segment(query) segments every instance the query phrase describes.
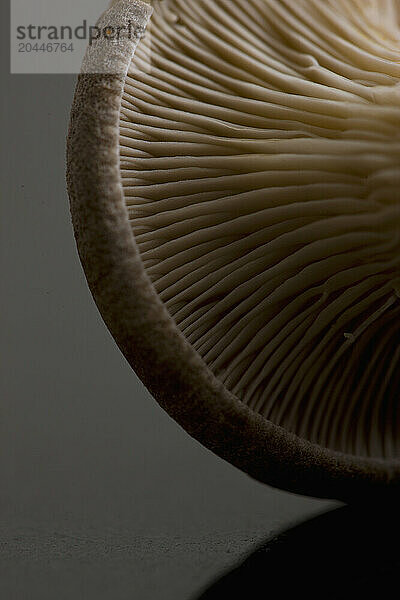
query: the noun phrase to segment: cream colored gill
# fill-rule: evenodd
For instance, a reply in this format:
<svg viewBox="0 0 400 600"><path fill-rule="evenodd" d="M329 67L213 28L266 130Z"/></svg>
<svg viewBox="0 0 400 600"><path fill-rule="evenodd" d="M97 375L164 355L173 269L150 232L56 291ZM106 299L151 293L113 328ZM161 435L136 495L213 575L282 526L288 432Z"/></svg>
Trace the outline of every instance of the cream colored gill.
<svg viewBox="0 0 400 600"><path fill-rule="evenodd" d="M400 3L396 0L165 0L155 3L149 33L141 40L126 79L120 115L120 152L123 189L132 227L148 276L182 332L217 377L246 404L269 419L310 440L338 450L368 456L393 456L399 454L399 398L400 258L399 250L400 116Z"/></svg>

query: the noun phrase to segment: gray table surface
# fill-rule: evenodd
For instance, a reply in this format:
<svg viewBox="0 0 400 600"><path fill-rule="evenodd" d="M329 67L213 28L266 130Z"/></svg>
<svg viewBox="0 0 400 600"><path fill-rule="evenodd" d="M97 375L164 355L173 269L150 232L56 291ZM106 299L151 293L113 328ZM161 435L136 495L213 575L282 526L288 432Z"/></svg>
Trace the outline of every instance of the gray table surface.
<svg viewBox="0 0 400 600"><path fill-rule="evenodd" d="M155 404L122 357L102 322L87 289L74 244L65 185L65 138L75 78L71 76L9 76L7 40L2 38L1 151L1 279L7 283L1 296L0 513L0 597L10 600L97 599L182 600L191 598L248 554L258 544L296 523L335 506L331 503L294 496L260 485L211 454L188 436Z"/></svg>

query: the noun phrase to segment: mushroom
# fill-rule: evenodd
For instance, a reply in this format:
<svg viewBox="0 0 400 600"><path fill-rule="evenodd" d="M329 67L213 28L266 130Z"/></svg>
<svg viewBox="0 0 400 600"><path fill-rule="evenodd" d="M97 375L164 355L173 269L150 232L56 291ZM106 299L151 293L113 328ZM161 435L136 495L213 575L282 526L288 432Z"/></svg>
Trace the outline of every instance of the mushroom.
<svg viewBox="0 0 400 600"><path fill-rule="evenodd" d="M399 187L400 179L400 6L396 0L161 0L150 5L139 0L117 0L104 18L134 17L136 23L149 24L147 36L124 43L124 48L97 39L91 52L119 68L111 74L82 73L78 82L71 120L68 148L68 183L77 244L91 290L107 325L124 354L156 399L189 433L220 456L261 481L298 493L348 500L398 490L400 479L399 363L400 267Z"/></svg>

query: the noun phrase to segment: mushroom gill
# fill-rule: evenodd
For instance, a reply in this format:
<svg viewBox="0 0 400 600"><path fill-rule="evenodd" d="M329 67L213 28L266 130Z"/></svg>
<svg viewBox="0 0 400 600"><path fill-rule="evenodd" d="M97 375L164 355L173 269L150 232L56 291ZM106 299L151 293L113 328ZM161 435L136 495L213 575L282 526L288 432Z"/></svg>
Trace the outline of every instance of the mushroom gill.
<svg viewBox="0 0 400 600"><path fill-rule="evenodd" d="M158 294L183 334L226 388L257 413L301 437L334 450L369 457L397 457L400 449L399 378L400 344L400 212L400 3L396 0L164 0L155 4L149 33L140 41L125 81L120 114L120 165L126 206L143 264Z"/></svg>

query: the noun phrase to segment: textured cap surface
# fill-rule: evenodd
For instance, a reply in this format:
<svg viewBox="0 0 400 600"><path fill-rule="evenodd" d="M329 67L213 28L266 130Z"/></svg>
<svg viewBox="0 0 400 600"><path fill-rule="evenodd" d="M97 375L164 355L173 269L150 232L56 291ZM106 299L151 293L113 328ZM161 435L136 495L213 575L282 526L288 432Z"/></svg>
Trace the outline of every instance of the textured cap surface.
<svg viewBox="0 0 400 600"><path fill-rule="evenodd" d="M79 79L72 111L68 147L68 183L76 240L89 285L103 318L127 359L160 404L193 436L217 454L261 481L298 493L349 500L377 494L394 493L399 487L400 463L395 459L351 455L313 443L276 424L244 403L215 374L178 327L147 271L129 219L133 216L127 211L125 183L121 176L121 104L127 83L127 74L137 41L124 50L99 40L92 51L97 55L105 52L106 60L119 66L113 75L83 74ZM110 16L118 20L119 7L131 10L133 19L146 24L152 9L138 0L114 3Z"/></svg>

